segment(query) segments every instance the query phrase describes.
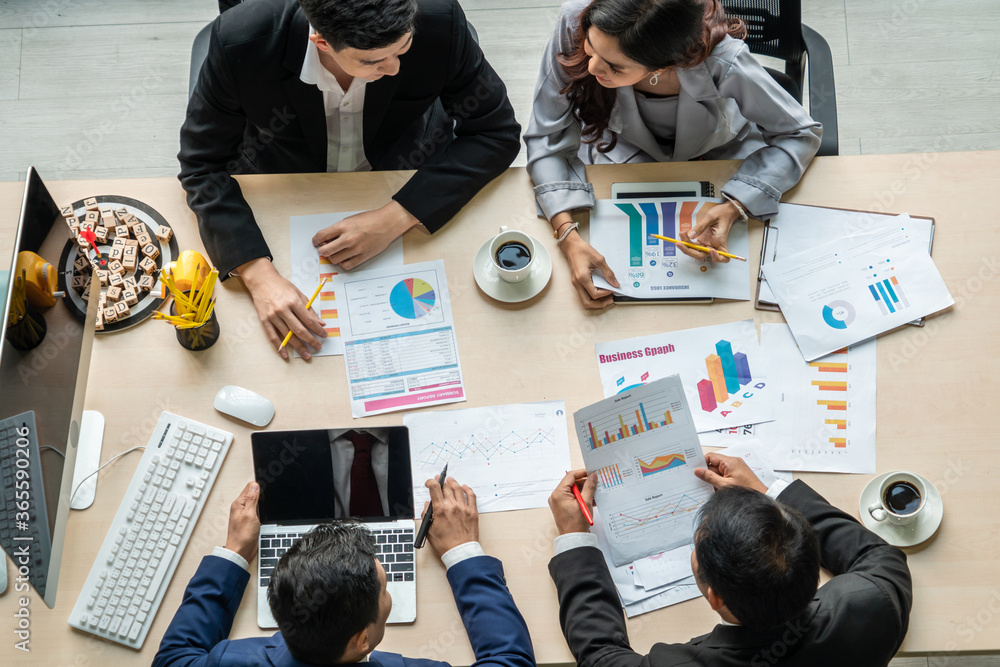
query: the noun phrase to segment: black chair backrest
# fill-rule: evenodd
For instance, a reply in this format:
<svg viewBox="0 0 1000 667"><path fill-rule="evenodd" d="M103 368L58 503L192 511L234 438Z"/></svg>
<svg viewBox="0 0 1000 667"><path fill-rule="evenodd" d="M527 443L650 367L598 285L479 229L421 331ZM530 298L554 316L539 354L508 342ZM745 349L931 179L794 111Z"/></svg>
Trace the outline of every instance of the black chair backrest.
<svg viewBox="0 0 1000 667"><path fill-rule="evenodd" d="M745 40L751 52L788 61L799 61L803 53L801 25L801 11L800 0L722 0L722 4L728 15L741 18L747 24L748 34Z"/></svg>

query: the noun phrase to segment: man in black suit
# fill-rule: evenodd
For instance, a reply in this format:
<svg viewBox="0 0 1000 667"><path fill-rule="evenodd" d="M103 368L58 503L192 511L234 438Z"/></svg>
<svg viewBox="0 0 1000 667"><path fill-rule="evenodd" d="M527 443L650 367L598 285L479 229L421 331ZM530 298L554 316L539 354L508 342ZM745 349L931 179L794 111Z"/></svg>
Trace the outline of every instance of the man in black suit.
<svg viewBox="0 0 1000 667"><path fill-rule="evenodd" d="M692 567L700 591L723 621L710 633L681 644L656 643L645 658L631 650L619 598L603 557L572 493L572 485L580 483L585 471L570 472L548 500L559 531L549 569L558 591L562 628L571 650L581 667L636 666L665 667L675 665L726 667L785 665L808 667L863 667L888 664L905 636L912 599L911 581L904 554L831 505L800 480L789 485L779 480L768 490L741 459L712 453L706 456L708 467L695 473L718 490L702 509L695 534ZM592 502L597 479L591 474L581 492L588 503ZM820 564L836 576L817 590Z"/></svg>
<svg viewBox="0 0 1000 667"><path fill-rule="evenodd" d="M269 249L233 174L417 169L412 178L382 207L349 217L317 234L313 241L321 253L348 271L377 254L411 227L437 231L488 182L507 168L519 150L519 130L503 84L484 57L456 0L249 0L223 13L212 27L209 51L192 95L181 134L180 179L199 222L202 239L221 276L239 275L251 294L266 334L276 349L289 329L295 333L291 344L307 359L326 334L318 316L305 308L307 298L273 268Z"/></svg>

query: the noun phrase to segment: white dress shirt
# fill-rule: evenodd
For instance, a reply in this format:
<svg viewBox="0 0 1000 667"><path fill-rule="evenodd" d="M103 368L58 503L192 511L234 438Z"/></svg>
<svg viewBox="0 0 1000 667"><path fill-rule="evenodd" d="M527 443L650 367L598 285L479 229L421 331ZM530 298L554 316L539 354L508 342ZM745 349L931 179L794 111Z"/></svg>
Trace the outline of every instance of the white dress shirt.
<svg viewBox="0 0 1000 667"><path fill-rule="evenodd" d="M327 172L370 171L371 167L364 153L363 134L363 112L367 80L355 77L345 92L334 75L324 67L320 60L319 49L310 41L307 47L299 79L308 84L316 85L323 94L326 119L327 141ZM310 34L315 34L315 30L310 27Z"/></svg>

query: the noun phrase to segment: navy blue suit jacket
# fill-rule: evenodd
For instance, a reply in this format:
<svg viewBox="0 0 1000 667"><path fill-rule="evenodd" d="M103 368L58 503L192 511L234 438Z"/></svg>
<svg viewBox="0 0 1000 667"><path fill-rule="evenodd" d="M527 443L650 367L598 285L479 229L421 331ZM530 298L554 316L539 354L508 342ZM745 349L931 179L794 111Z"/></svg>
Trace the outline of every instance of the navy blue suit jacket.
<svg viewBox="0 0 1000 667"><path fill-rule="evenodd" d="M291 655L280 632L268 637L229 640L228 636L250 575L239 566L223 558L208 555L203 560L184 593L183 601L166 632L153 662L153 667L308 667ZM489 556L479 556L462 561L448 569L447 576L476 658L475 666L495 665L499 667L534 667L535 661L528 629L507 588L501 562ZM441 667L448 664L439 661L407 658L398 654L375 651L370 654L369 661L381 667Z"/></svg>

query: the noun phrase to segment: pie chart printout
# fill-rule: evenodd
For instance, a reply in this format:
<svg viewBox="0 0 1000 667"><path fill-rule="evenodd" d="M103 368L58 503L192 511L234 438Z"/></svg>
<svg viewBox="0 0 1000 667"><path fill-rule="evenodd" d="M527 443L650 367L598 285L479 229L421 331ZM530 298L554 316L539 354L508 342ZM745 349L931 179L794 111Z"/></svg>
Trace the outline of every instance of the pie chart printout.
<svg viewBox="0 0 1000 667"><path fill-rule="evenodd" d="M392 310L398 315L406 319L418 319L428 314L434 307L436 300L434 289L428 282L418 278L408 278L399 282L392 288L389 299Z"/></svg>

